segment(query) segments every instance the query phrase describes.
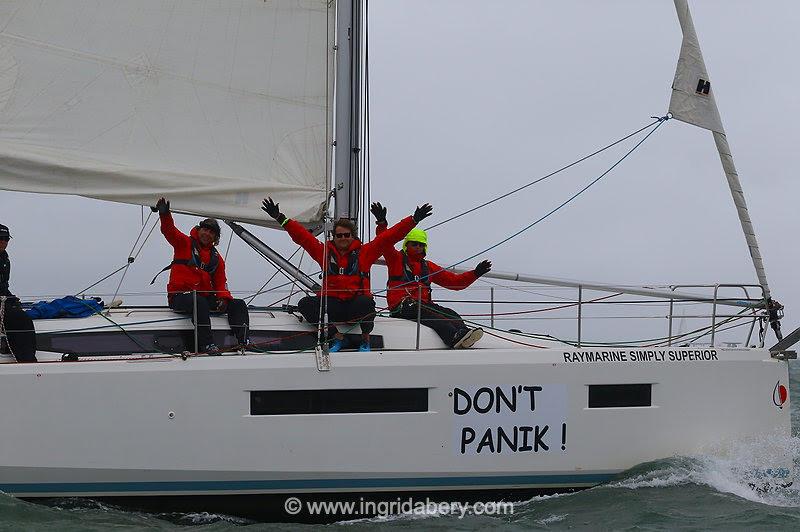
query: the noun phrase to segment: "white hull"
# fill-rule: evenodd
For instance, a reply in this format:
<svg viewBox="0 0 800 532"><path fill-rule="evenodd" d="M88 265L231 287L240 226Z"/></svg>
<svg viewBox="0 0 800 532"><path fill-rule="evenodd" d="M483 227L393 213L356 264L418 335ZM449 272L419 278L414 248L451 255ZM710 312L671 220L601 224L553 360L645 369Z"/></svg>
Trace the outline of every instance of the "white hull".
<svg viewBox="0 0 800 532"><path fill-rule="evenodd" d="M276 494L308 492L407 491L490 489L566 489L592 486L640 463L677 455L688 455L763 435L788 436L790 432L789 401L778 407L773 393L779 383L788 388L788 363L771 358L766 349L650 349L652 360L632 361L635 349L604 350L608 361L588 362L586 354L600 351L563 346L537 350L487 336L472 350L446 350L428 329L421 329L421 350L413 350L417 326L409 321L384 319L375 327L390 349L368 353L346 352L331 354L332 371L318 372L314 353L145 358L3 365L0 374L0 422L5 429L0 454L0 490L21 497ZM399 389L424 389L425 411L252 415L250 394L255 391ZM588 408L590 385L650 384L651 407ZM486 386L478 405L482 410L498 387L510 398L516 386L542 386L531 411L529 390L518 394L515 413L503 401L500 412L456 414L467 407L464 395ZM290 315L254 316L253 327L309 329ZM95 317L84 320L58 320L36 323L39 330L93 323ZM517 426L517 451L507 439L498 453L497 426L510 435ZM534 450L534 428L523 436L525 426L539 427L541 446ZM484 432L492 426L493 442L477 449ZM471 427L477 436L461 448L470 435L463 428ZM516 341L531 342L522 335Z"/></svg>

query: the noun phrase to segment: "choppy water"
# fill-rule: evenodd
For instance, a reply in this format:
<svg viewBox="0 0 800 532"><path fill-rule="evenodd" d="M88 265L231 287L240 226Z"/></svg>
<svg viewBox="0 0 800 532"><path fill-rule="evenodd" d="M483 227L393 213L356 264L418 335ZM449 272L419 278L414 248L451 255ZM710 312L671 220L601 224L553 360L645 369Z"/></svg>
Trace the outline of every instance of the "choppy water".
<svg viewBox="0 0 800 532"><path fill-rule="evenodd" d="M800 361L790 365L792 406L793 437L785 441L772 441L770 445L758 444L744 446L724 455L714 453L693 457L677 457L644 464L626 472L613 482L577 493L536 498L515 504L513 514L495 516L419 515L349 521L327 526L331 530L338 529L355 532L363 530L474 530L493 529L506 530L619 529L653 530L698 529L752 530L769 529L800 530L800 487L777 488L764 492L753 491L751 471L771 462L775 452L786 453L800 468ZM0 495L0 530L58 531L160 530L244 531L313 529L311 525L253 523L230 517L208 514L182 514L154 515L128 511L91 501L68 499L51 508Z"/></svg>

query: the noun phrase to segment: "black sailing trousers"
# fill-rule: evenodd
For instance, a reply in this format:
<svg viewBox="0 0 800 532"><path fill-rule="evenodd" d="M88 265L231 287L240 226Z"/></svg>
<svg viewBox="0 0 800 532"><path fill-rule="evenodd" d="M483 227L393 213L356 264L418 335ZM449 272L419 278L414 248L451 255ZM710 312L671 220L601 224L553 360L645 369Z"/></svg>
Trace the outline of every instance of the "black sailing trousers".
<svg viewBox="0 0 800 532"><path fill-rule="evenodd" d="M6 334L8 346L18 362L37 362L36 355L36 335L32 319L25 313L15 298L4 302L5 307L3 311L3 326Z"/></svg>
<svg viewBox="0 0 800 532"><path fill-rule="evenodd" d="M422 303L422 307L419 311L420 323L433 329L447 346L452 347L467 332L468 328L459 315L454 310L432 303ZM418 302L407 297L400 305L391 310L390 315L396 318L400 318L416 322L418 315Z"/></svg>
<svg viewBox="0 0 800 532"><path fill-rule="evenodd" d="M204 296L197 294L197 322L199 350L203 350L208 345L214 343L210 323L210 315L211 309L217 309L218 299L213 296ZM228 300L227 315L231 330L240 344L244 344L248 336L249 326L249 316L246 303L241 299ZM185 292L173 295L169 300L169 307L178 312L193 316L194 296L192 292Z"/></svg>
<svg viewBox="0 0 800 532"><path fill-rule="evenodd" d="M374 329L375 301L371 296L358 295L351 299L344 300L331 297L327 298L327 309L330 323L348 323L352 324L359 323L362 334L368 334ZM308 296L301 299L298 303L298 309L307 322L318 325L320 318L320 306L323 298L316 296Z"/></svg>

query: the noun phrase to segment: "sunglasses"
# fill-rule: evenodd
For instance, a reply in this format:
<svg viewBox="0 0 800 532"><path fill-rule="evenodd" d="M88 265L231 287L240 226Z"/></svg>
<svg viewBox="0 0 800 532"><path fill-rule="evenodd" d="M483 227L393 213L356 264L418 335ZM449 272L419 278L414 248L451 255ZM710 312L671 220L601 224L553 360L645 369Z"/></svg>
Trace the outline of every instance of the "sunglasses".
<svg viewBox="0 0 800 532"><path fill-rule="evenodd" d="M334 233L334 237L337 238L350 238L352 234L351 232L344 232L342 233Z"/></svg>

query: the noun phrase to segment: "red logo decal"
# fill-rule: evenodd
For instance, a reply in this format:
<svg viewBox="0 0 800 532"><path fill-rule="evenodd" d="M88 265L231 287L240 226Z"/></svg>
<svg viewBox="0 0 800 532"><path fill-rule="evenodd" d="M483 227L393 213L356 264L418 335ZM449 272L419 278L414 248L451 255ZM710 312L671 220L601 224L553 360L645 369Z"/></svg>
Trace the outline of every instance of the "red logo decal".
<svg viewBox="0 0 800 532"><path fill-rule="evenodd" d="M788 392L787 388L778 381L773 391L773 402L777 407L782 408L783 404L787 401L788 397Z"/></svg>

